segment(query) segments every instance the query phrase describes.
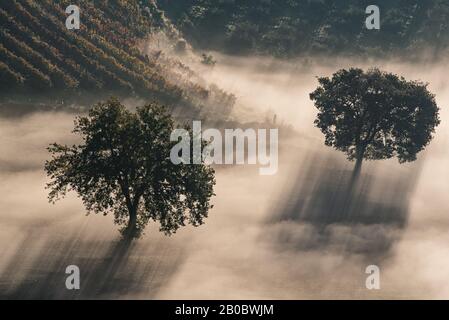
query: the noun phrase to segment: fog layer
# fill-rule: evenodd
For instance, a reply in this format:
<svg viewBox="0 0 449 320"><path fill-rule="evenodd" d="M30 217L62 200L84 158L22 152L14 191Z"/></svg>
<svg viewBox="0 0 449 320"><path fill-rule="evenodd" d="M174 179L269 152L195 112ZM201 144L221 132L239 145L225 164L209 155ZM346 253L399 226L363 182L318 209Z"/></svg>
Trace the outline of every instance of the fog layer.
<svg viewBox="0 0 449 320"><path fill-rule="evenodd" d="M37 113L17 118L0 118L0 177L2 181L0 188L0 297L31 298L114 298L222 299L385 298L449 298L449 232L449 206L445 200L449 184L448 120L449 86L442 62L430 65L410 65L398 62L310 61L281 62L267 59L232 58L217 55L217 66L201 70L204 77L238 96L232 115L234 119L245 122L269 120L274 128L286 124L291 125L296 133L280 136L279 170L275 176L260 176L256 165L225 167L217 166L215 205L204 225L198 228L186 227L170 238L159 234L157 223L148 227L145 236L132 247L119 265L114 259L114 249L119 236L110 216L86 216L83 206L74 194L53 206L47 202L43 164L48 157L45 147L53 141L72 143L73 114L55 113ZM347 200L345 185L353 165L340 153L324 146L322 134L313 125L315 110L308 96L317 85L316 76L329 75L340 68L350 66L377 67L428 83L441 109L441 123L432 142L415 163L401 165L395 160L364 163L361 187ZM70 291L65 288L65 268L73 263L81 269L81 291ZM365 268L373 264L380 267L380 290L367 290Z"/></svg>

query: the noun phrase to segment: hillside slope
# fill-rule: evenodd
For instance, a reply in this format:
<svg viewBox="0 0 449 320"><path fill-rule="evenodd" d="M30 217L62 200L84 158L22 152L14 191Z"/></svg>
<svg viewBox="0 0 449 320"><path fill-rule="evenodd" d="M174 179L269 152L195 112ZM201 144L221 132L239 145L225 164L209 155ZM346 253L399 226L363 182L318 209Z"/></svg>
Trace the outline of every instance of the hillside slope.
<svg viewBox="0 0 449 320"><path fill-rule="evenodd" d="M228 108L232 107L234 100L232 96L212 86L194 83L188 79L184 79L183 83L170 79L168 72L173 72L172 78L176 78L175 62L165 66L162 52L144 54L137 48L153 31L161 27L161 13L152 1L107 0L90 1L80 0L76 2L80 9L80 30L68 30L65 25L66 17L65 8L73 2L66 0L9 0L0 2L0 97L3 101L10 99L32 101L66 101L66 103L88 104L111 95L128 98L132 97L158 101L170 105L194 107L201 107L207 104L224 105Z"/></svg>

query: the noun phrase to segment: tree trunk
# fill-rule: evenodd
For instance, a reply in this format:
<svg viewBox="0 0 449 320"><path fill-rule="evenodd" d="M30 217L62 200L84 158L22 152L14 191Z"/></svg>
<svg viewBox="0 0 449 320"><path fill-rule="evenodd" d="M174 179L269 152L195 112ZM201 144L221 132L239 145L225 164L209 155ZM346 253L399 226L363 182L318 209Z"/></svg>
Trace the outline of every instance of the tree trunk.
<svg viewBox="0 0 449 320"><path fill-rule="evenodd" d="M363 159L363 155L359 155L356 160L356 162L353 171L350 183L350 187L353 187L356 183L357 182L361 172L362 165Z"/></svg>
<svg viewBox="0 0 449 320"><path fill-rule="evenodd" d="M124 233L124 238L128 240L133 240L131 239L135 238L137 230L137 210L133 209L135 208L130 208L129 213L129 219L128 224Z"/></svg>

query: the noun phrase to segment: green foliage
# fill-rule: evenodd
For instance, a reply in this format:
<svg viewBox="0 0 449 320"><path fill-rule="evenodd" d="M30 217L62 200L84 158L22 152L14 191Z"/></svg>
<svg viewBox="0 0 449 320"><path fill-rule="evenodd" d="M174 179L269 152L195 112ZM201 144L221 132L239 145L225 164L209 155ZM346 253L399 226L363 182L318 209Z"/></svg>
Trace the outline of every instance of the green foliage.
<svg viewBox="0 0 449 320"><path fill-rule="evenodd" d="M0 34L3 38L3 44L16 55L23 57L28 57L27 61L31 62L35 68L39 70L48 75L48 76L56 88L73 88L77 86L78 82L73 78L67 75L43 56L39 53L24 43L19 41L8 32L1 30Z"/></svg>
<svg viewBox="0 0 449 320"><path fill-rule="evenodd" d="M80 89L102 95L113 93L124 96L135 95L146 98L155 98L168 103L182 100L182 89L166 81L155 65L150 63L136 48L138 41L147 36L152 28L152 22L155 18L154 14L141 8L138 1L92 1L83 0L76 2L82 9L82 21L80 30L67 30L65 26L66 15L65 8L72 2L63 0L43 0L38 2L29 0L11 0L2 3L0 10L0 22L2 26L2 43L9 52L2 55L0 59L11 71L22 74L25 79L24 89L35 88L37 82L47 79L39 88L40 92L47 95L59 95L61 89L74 93ZM14 93L14 86L2 87L2 94ZM29 71L30 66L34 68L33 72ZM24 68L29 70L23 75Z"/></svg>
<svg viewBox="0 0 449 320"><path fill-rule="evenodd" d="M18 86L22 84L23 84L24 80L23 76L20 74L13 71L5 64L1 62L0 63L0 81L1 85L13 85Z"/></svg>
<svg viewBox="0 0 449 320"><path fill-rule="evenodd" d="M333 1L329 0L268 0L264 1L242 0L193 0L173 1L157 0L158 4L182 31L187 39L205 49L223 49L232 53L258 53L286 57L316 53L340 53L376 55L395 54L405 55L418 54L423 51L432 50L440 52L449 46L449 4L447 0L379 0L374 3L362 0ZM381 30L367 30L365 26L366 7L372 4L379 6L381 13Z"/></svg>
<svg viewBox="0 0 449 320"><path fill-rule="evenodd" d="M27 61L21 57L19 57L0 44L0 62L2 62L6 65L3 61L8 61L9 63L7 65L9 69L15 73L20 75L25 78L25 84L29 86L30 89L38 91L39 90L45 90L53 87L53 84L48 76L44 74L40 71L34 67Z"/></svg>
<svg viewBox="0 0 449 320"><path fill-rule="evenodd" d="M67 16L64 8L73 3L69 0L44 0L40 1L24 0L9 0L0 2L0 18L2 45L0 49L0 62L4 65L3 72L20 76L20 81L1 81L0 86L0 98L16 98L24 95L42 97L47 101L64 100L68 103L91 104L92 96L97 100L112 95L156 100L171 107L175 106L199 109L212 105L224 110L223 114L233 106L234 99L231 95L212 88L204 80L198 81L198 76L188 69L189 76L182 75L187 68L176 61L165 59L163 55L150 52L144 55L138 48L155 29L161 26L161 12L152 1L100 0L96 1L80 0L76 3L81 9L81 24L79 30L67 30L65 23Z"/></svg>
<svg viewBox="0 0 449 320"><path fill-rule="evenodd" d="M214 66L216 63L216 61L211 54L207 54L203 53L201 63L205 65L212 66Z"/></svg>
<svg viewBox="0 0 449 320"><path fill-rule="evenodd" d="M52 160L46 162L45 169L51 180L47 185L50 190L49 200L54 202L71 190L77 192L89 212L114 214L115 223L122 226L121 232L126 237L132 238L140 235L147 224L151 220L160 222L160 230L167 234L171 234L188 222L195 226L202 224L210 208L209 200L213 196L214 170L205 164L193 165L182 164L174 165L170 159L170 150L177 142L170 141L170 135L174 127L173 120L165 108L157 104L151 104L138 108L135 114L129 111L115 98L104 103L100 103L93 107L87 116L79 116L75 122L74 132L82 137L82 144L70 146L54 143L48 149L53 156Z"/></svg>
<svg viewBox="0 0 449 320"><path fill-rule="evenodd" d="M427 85L417 81L407 81L403 78L391 73L383 72L377 69L373 69L366 72L360 69L352 68L348 70L341 69L330 78L326 77L318 78L320 86L309 95L318 110L317 118L314 123L325 134L325 144L346 153L350 160L356 159L360 161L364 159L374 160L397 157L401 163L416 160L416 155L426 147L430 142L436 126L440 123L439 116L439 109L436 104L434 97L427 89Z"/></svg>

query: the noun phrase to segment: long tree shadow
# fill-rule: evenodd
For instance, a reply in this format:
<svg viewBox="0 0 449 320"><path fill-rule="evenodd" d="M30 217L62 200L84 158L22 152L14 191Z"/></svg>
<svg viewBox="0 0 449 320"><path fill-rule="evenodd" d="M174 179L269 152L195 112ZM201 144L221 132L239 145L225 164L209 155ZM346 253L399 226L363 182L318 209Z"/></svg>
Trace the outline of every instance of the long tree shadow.
<svg viewBox="0 0 449 320"><path fill-rule="evenodd" d="M344 164L333 158L324 158L317 155L309 159L307 166L300 169L293 184L285 193L277 207L278 214L268 220L268 224L275 226L275 236L278 242L282 246L299 250L330 249L338 250L342 253L352 253L380 257L388 254L394 243L400 236L408 221L410 199L417 176L417 170L405 170L384 175L378 173L368 172L361 175L355 185L351 185L351 170L346 169Z"/></svg>
<svg viewBox="0 0 449 320"><path fill-rule="evenodd" d="M29 228L26 235L21 241L14 254L0 276L1 299L81 299L154 298L162 287L176 271L183 258L182 251L178 246L174 247L162 238L158 241L149 243L145 241L132 243L128 241L85 240L81 238L83 232L61 238L53 236L45 240L41 240L45 228ZM65 283L68 276L65 272L68 265L75 265L79 267L80 273L80 290L67 290Z"/></svg>

